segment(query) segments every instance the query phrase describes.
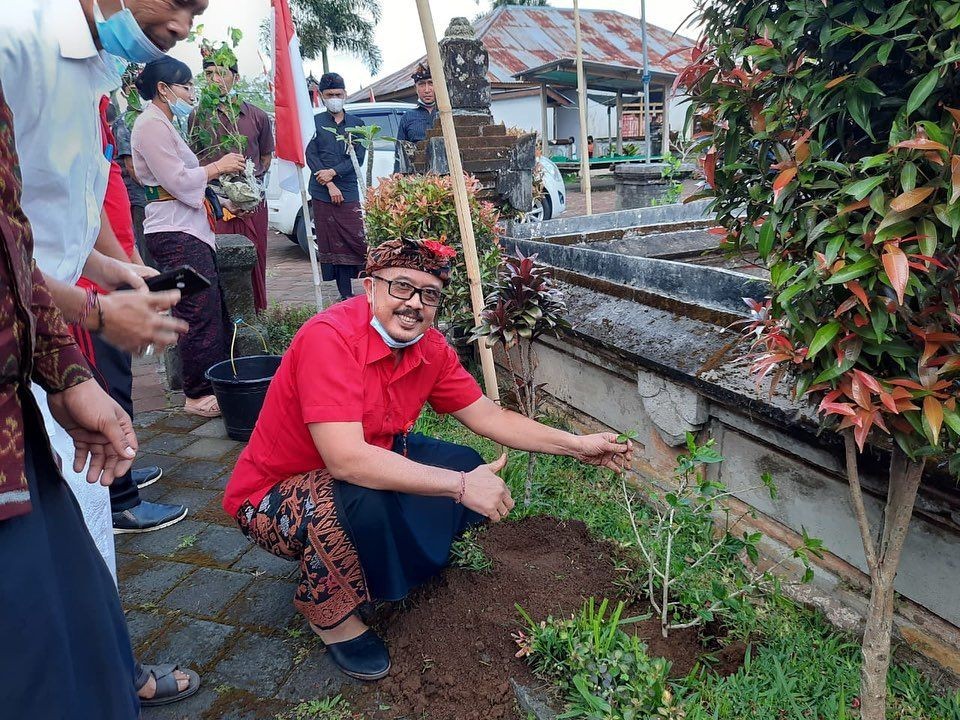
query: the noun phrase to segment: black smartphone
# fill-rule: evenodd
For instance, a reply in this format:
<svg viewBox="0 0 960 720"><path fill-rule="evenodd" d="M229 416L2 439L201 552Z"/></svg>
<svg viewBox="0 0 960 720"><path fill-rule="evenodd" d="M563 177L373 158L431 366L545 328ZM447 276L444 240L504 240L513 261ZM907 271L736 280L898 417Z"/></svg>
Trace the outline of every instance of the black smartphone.
<svg viewBox="0 0 960 720"><path fill-rule="evenodd" d="M164 272L159 275L144 279L145 283L151 292L157 292L171 290L180 290L183 297L203 291L211 286L211 282L188 264L175 269Z"/></svg>

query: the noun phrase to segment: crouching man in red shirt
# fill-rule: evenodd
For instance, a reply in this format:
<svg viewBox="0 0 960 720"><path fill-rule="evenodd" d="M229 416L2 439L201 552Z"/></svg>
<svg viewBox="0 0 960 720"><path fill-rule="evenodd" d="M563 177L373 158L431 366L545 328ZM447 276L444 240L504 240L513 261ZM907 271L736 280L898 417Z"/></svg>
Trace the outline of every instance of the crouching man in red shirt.
<svg viewBox="0 0 960 720"><path fill-rule="evenodd" d="M475 433L519 450L565 455L620 471L631 458L631 448L608 433L580 436L554 429L502 408L484 396L474 378L460 365L457 355L433 325L455 251L433 240L392 240L370 251L366 267L365 293L316 315L297 333L270 386L256 428L227 485L223 506L250 539L274 554L300 562L301 577L293 603L325 642L331 657L345 674L368 681L385 677L391 664L384 642L357 616L358 607L371 600L397 601L446 565L452 541L472 523L503 520L515 505L506 484L496 475L506 463L506 454L488 465L474 450L409 432L427 402L438 413L450 413Z"/></svg>

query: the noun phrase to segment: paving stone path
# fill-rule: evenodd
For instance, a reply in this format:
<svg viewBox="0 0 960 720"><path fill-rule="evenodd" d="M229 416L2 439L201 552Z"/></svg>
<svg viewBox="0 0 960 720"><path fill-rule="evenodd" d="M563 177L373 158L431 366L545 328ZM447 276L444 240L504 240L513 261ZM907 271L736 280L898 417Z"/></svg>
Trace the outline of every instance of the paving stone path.
<svg viewBox="0 0 960 720"><path fill-rule="evenodd" d="M144 709L143 720L191 720L272 718L302 702L338 693L345 681L325 655L323 647L291 605L297 576L296 564L275 557L249 542L220 508L222 492L242 445L227 438L221 419L206 421L172 409L140 413L135 422L141 445L139 463L160 465L165 473L159 482L141 491L146 500L185 504L191 509L188 518L169 528L143 535L116 535L120 592L137 658L150 663L179 662L200 672L204 685L195 697L163 708Z"/></svg>

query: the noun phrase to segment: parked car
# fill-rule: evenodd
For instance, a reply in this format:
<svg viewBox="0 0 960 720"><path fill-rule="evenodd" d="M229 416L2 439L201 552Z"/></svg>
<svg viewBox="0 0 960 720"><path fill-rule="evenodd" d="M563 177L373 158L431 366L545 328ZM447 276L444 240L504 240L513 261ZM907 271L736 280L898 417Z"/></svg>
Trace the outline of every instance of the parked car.
<svg viewBox="0 0 960 720"><path fill-rule="evenodd" d="M301 198L299 194L280 187L278 173L268 173L266 195L269 213L269 224L271 229L286 235L306 252L306 234L303 218ZM562 177L556 165L550 159L539 157L538 161L543 179L544 195L535 201L532 211L526 214L524 221L535 221L548 220L561 214L565 209L565 189ZM368 125L377 125L382 128L382 136L395 137L398 131L400 116L415 105L409 103L389 102L347 104L346 111L361 118ZM394 142L385 140L375 141L374 166L374 187L382 178L392 174L394 165ZM304 167L304 182L309 183L310 171ZM369 152L362 169L365 175ZM323 112L322 108L316 108L315 113Z"/></svg>

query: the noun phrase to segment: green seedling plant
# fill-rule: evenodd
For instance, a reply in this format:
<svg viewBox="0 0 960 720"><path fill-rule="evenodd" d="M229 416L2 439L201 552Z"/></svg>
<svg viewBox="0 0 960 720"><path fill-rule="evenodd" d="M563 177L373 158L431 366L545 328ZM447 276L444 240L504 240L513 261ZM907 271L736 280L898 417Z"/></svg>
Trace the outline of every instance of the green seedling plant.
<svg viewBox="0 0 960 720"><path fill-rule="evenodd" d="M383 128L374 124L348 128L345 133L339 133L335 128L323 127L324 130L334 135L338 141L343 143L351 160L358 180L362 198L365 196L368 189L373 187L374 162L376 150L376 141L396 142L396 138L381 135ZM367 167L365 178L358 160L355 143L358 143L365 148Z"/></svg>
<svg viewBox="0 0 960 720"><path fill-rule="evenodd" d="M554 681L564 694L568 709L558 718L589 718L597 720L679 720L684 714L669 686L669 663L662 658L651 659L642 640L624 628L647 619L649 615L623 618L625 603L619 602L608 616L609 602L605 599L598 604L591 597L578 613L567 619L557 620L553 618L537 623L518 605L518 609L527 628L512 635L518 646L517 657L526 657L538 674Z"/></svg>
<svg viewBox="0 0 960 720"><path fill-rule="evenodd" d="M619 476L625 508L630 518L635 542L646 565L645 595L659 618L662 636L666 639L672 631L700 626L708 623L751 614L753 602L769 591L779 590L783 581L777 574L790 560L798 561L804 569L801 576L792 582L807 583L814 577L809 556L822 557L823 541L803 533L801 545L769 567L759 570L761 533L744 531L738 536L733 532L750 511L733 518L726 501L736 494L720 482L707 478L704 467L723 462L713 439L699 445L692 434L686 433L687 452L679 454L674 474L674 487L667 491L650 490L642 511L635 506L624 475ZM758 486L736 491L738 496L763 489L776 498L776 488L771 476L764 474ZM636 432L620 435L620 442L636 439Z"/></svg>
<svg viewBox="0 0 960 720"><path fill-rule="evenodd" d="M488 572L493 566L493 562L484 552L477 541L477 533L472 530L467 530L451 545L451 564L455 567L475 572Z"/></svg>
<svg viewBox="0 0 960 720"><path fill-rule="evenodd" d="M209 82L202 75L197 82L199 89L197 106L188 124L187 139L193 150L200 156L222 155L231 152L244 154L249 140L239 131L239 121L245 99L234 86L233 92L225 93L216 82ZM218 194L230 201L239 211L251 211L260 205L264 195L264 189L256 177L253 163L248 159L244 172L220 177L214 184ZM236 50L243 36L243 32L235 28L228 28L229 40L214 43L202 37L202 27L191 36L200 42L200 52L203 59L223 68L237 67Z"/></svg>
<svg viewBox="0 0 960 720"><path fill-rule="evenodd" d="M571 327L564 317L566 306L549 268L536 262L536 255L526 256L519 252L505 258L495 286L486 299L485 307L481 314L481 325L474 329L472 339L483 339L490 348L501 343L513 387L504 400L530 419L540 419L544 385L536 382L538 362L533 342L545 335L557 336L561 330ZM527 476L524 495L524 506L530 506L536 455L531 452L528 456Z"/></svg>

